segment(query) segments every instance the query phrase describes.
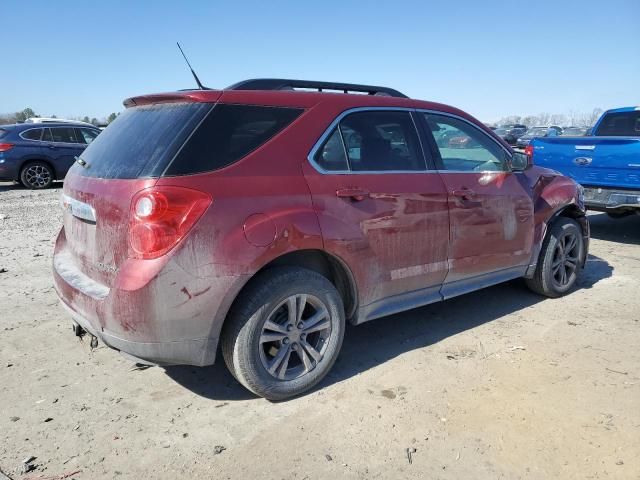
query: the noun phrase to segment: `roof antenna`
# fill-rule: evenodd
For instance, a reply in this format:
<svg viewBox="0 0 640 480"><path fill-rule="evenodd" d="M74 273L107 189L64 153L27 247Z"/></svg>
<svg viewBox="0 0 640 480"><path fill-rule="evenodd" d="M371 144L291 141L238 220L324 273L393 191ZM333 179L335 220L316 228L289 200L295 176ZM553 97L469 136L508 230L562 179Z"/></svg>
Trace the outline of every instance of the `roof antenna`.
<svg viewBox="0 0 640 480"><path fill-rule="evenodd" d="M208 90L208 88L203 86L194 70L193 69L190 64L179 43L180 42L176 42L177 45L190 70L200 90Z"/></svg>

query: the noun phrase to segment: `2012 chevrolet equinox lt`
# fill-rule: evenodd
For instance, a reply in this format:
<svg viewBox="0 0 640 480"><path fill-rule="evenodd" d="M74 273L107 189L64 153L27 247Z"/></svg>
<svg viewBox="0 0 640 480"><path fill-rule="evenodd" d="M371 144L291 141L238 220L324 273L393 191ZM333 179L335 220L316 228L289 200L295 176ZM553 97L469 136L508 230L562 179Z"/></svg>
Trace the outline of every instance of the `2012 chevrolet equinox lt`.
<svg viewBox="0 0 640 480"><path fill-rule="evenodd" d="M63 192L64 224L57 239L53 263L55 288L79 332L85 331L128 356L158 365L185 364L201 366L213 364L219 344L229 370L249 390L268 399L283 399L310 389L327 374L339 354L347 321L359 323L459 295L522 276L537 293L556 298L572 288L586 260L589 232L580 186L554 171L533 166L526 156L517 153L476 119L451 106L410 99L390 88L320 82L264 79L241 82L224 90L200 90L134 97L125 101L126 110L85 151L68 173Z"/></svg>

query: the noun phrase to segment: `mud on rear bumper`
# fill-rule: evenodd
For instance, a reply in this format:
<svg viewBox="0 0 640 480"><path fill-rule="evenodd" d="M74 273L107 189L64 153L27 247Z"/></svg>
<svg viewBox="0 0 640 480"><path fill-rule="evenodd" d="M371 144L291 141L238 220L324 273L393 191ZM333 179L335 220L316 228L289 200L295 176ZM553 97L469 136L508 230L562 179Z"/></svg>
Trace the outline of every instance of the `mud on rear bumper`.
<svg viewBox="0 0 640 480"><path fill-rule="evenodd" d="M215 355L218 339L206 338L166 342L136 342L120 338L103 329L96 328L85 318L72 309L63 299L59 298L61 304L71 317L73 322L80 326L83 330L96 337L108 347L118 351L128 358L142 363L162 366L175 365L185 365L204 366L214 364Z"/></svg>

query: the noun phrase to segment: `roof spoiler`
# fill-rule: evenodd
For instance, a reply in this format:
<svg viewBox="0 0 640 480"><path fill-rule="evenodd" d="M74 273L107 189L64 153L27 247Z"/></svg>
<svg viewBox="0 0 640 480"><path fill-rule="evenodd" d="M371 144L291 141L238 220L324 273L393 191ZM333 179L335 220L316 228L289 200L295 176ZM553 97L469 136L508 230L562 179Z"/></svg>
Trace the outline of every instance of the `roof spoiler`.
<svg viewBox="0 0 640 480"><path fill-rule="evenodd" d="M306 80L263 78L261 79L252 79L239 82L227 87L227 90L292 90L297 88L312 89L321 92L325 90L336 91L342 91L343 93L358 92L374 95L408 98L406 95L392 88L367 85L318 81Z"/></svg>

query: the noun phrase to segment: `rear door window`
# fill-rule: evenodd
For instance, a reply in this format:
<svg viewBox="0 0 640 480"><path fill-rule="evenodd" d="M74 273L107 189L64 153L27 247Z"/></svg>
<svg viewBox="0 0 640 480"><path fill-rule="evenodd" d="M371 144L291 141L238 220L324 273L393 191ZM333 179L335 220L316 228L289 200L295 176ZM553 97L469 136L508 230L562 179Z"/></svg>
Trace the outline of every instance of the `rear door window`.
<svg viewBox="0 0 640 480"><path fill-rule="evenodd" d="M43 130L42 141L51 142L53 142L53 137L51 133L51 129L49 128L44 128Z"/></svg>
<svg viewBox="0 0 640 480"><path fill-rule="evenodd" d="M597 130L595 133L596 136L640 136L640 111L632 111L628 112L621 112L607 113L598 126Z"/></svg>
<svg viewBox="0 0 640 480"><path fill-rule="evenodd" d="M21 137L28 140L34 140L38 141L41 140L43 129L37 128L35 129L31 129L26 131L21 134Z"/></svg>
<svg viewBox="0 0 640 480"><path fill-rule="evenodd" d="M329 171L342 171L347 170L365 172L404 171L426 171L426 166L415 127L409 111L371 111L351 113L341 120L339 124L316 154L314 160L323 169Z"/></svg>
<svg viewBox="0 0 640 480"><path fill-rule="evenodd" d="M79 143L76 137L75 133L75 129L71 127L51 127L50 129L53 137L53 142L60 143Z"/></svg>
<svg viewBox="0 0 640 480"><path fill-rule="evenodd" d="M166 170L165 175L181 175L209 171L225 167L241 159L264 144L286 127L302 113L303 109L291 108L262 106L217 104L192 135L171 164Z"/></svg>

